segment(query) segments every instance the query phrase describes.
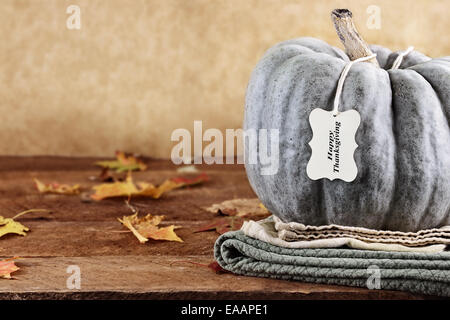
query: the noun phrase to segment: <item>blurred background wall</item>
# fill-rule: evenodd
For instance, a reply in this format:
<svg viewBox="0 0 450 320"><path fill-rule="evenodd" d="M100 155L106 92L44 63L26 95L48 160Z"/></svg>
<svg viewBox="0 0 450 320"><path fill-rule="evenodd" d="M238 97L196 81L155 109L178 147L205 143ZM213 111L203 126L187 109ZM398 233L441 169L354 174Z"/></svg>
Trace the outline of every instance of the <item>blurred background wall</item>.
<svg viewBox="0 0 450 320"><path fill-rule="evenodd" d="M404 49L411 45L431 56L450 55L450 0L349 0L345 1L309 0L17 0L1 0L0 5L0 125L0 154L15 155L30 155L43 154L85 156L110 156L117 149L158 157L169 157L171 148L175 143L170 141L171 132L177 128L193 129L193 120L203 120L203 128L240 128L242 123L245 90L252 69L265 50L279 41L302 36L316 37L341 47L330 19L331 10L338 7L352 9L358 29L368 42L385 45L394 50ZM81 8L81 30L71 30L66 27L67 7L74 4ZM381 29L371 29L366 25L370 15L366 10L371 4L381 8Z"/></svg>

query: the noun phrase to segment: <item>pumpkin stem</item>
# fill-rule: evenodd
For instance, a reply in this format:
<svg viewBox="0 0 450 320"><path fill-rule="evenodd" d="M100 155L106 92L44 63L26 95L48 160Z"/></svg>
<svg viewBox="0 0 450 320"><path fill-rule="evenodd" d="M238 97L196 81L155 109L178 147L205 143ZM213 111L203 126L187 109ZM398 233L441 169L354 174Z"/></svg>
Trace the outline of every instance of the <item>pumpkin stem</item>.
<svg viewBox="0 0 450 320"><path fill-rule="evenodd" d="M351 10L350 12L348 9L336 9L331 12L331 17L338 35L346 50L346 53L352 61L356 59L373 55L373 53L370 49L368 45L362 38L358 32L353 22ZM379 65L375 57L367 61L379 67Z"/></svg>

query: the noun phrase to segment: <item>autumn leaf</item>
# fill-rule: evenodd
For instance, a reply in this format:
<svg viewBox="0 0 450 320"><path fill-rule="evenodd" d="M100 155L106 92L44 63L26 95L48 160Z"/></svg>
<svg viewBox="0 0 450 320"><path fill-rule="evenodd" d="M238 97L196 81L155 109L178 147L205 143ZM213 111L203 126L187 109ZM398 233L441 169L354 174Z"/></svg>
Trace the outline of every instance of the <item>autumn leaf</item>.
<svg viewBox="0 0 450 320"><path fill-rule="evenodd" d="M1 216L0 217L0 237L1 237L7 234L16 234L24 236L26 236L26 232L30 230L19 222L15 221L11 218L5 218Z"/></svg>
<svg viewBox="0 0 450 320"><path fill-rule="evenodd" d="M250 218L257 219L261 219L270 215L270 213L261 203L258 198L252 199L238 199L228 200L221 203L212 205L211 207L205 208L208 211L223 216L214 219L210 222L205 224L194 230L194 233L215 230L217 233L222 234L231 231L239 230L242 226L244 221Z"/></svg>
<svg viewBox="0 0 450 320"><path fill-rule="evenodd" d="M80 186L77 184L72 186L65 184L60 184L56 183L46 184L43 183L37 179L34 179L35 184L38 191L42 193L52 193L59 194L72 195L79 194L80 192Z"/></svg>
<svg viewBox="0 0 450 320"><path fill-rule="evenodd" d="M107 182L124 181L125 179L125 177L120 175L118 176L111 174L108 168L102 168L101 172L96 176L91 176L90 175L89 180L94 181Z"/></svg>
<svg viewBox="0 0 450 320"><path fill-rule="evenodd" d="M209 176L203 173L198 176L194 178L190 178L178 177L167 180L163 182L160 186L156 187L154 185L147 183L138 183L140 190L136 195L141 196L149 196L157 199L161 197L161 195L172 190L189 186L197 185L209 180Z"/></svg>
<svg viewBox="0 0 450 320"><path fill-rule="evenodd" d="M230 272L224 269L219 265L217 261L214 261L209 264L208 263L208 268L212 269L216 274L227 273L229 273Z"/></svg>
<svg viewBox="0 0 450 320"><path fill-rule="evenodd" d="M209 176L205 173L201 173L201 174L194 178L177 177L170 180L171 181L175 182L178 186L179 187L191 186L199 184L210 180Z"/></svg>
<svg viewBox="0 0 450 320"><path fill-rule="evenodd" d="M18 214L12 218L5 218L2 216L0 216L0 237L1 237L7 234L16 234L24 236L26 236L26 232L30 230L27 227L16 221L14 219L18 218L18 217L31 212L47 212L50 210L42 209L31 209L22 212Z"/></svg>
<svg viewBox="0 0 450 320"><path fill-rule="evenodd" d="M271 214L257 198L251 199L241 198L243 199L238 199L228 200L223 202L219 204L215 204L205 209L206 210L213 213L218 213L224 215L230 216L247 217L265 217Z"/></svg>
<svg viewBox="0 0 450 320"><path fill-rule="evenodd" d="M139 190L133 182L130 174L125 181L118 181L111 183L107 183L98 185L93 187L95 193L91 195L91 198L95 200L101 200L105 198L125 196L129 196L139 193Z"/></svg>
<svg viewBox="0 0 450 320"><path fill-rule="evenodd" d="M95 163L95 164L104 168L112 169L119 173L127 171L143 171L147 169L147 165L132 155L128 155L124 152L118 151L116 153L116 160L108 161L99 161Z"/></svg>
<svg viewBox="0 0 450 320"><path fill-rule="evenodd" d="M180 187L174 182L170 180L166 180L160 186L156 186L150 183L142 182L138 182L139 191L132 195L138 196L151 197L154 199L159 199L162 195L163 194L172 190Z"/></svg>
<svg viewBox="0 0 450 320"><path fill-rule="evenodd" d="M229 217L223 217L214 219L210 222L201 226L194 230L194 233L209 231L215 230L218 234L223 234L229 231L233 231L238 230L242 227L244 220L242 217L238 217L233 216Z"/></svg>
<svg viewBox="0 0 450 320"><path fill-rule="evenodd" d="M91 198L95 200L101 200L106 198L127 196L125 197L137 196L150 197L154 199L160 198L162 194L178 188L195 185L209 180L209 177L204 173L193 179L177 178L167 180L158 186L145 182L139 182L135 185L130 174L124 182L118 181L112 183L102 184L93 187L95 193L91 195Z"/></svg>
<svg viewBox="0 0 450 320"><path fill-rule="evenodd" d="M0 278L11 279L11 273L12 273L20 269L21 268L17 267L12 259L7 259L3 260L0 260Z"/></svg>
<svg viewBox="0 0 450 320"><path fill-rule="evenodd" d="M161 215L154 215L148 214L140 219L138 216L138 212L134 214L129 216L125 216L121 219L117 219L134 234L140 243L144 243L148 241L148 239L173 241L182 242L184 241L177 236L173 229L179 228L173 225L165 227L160 227L158 226L165 217Z"/></svg>

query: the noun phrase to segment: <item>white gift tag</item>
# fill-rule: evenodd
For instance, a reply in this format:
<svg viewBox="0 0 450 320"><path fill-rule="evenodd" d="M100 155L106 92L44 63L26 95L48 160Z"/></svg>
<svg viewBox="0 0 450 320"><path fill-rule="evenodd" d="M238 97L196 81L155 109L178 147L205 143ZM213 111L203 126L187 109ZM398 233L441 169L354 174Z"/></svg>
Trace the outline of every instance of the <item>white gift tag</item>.
<svg viewBox="0 0 450 320"><path fill-rule="evenodd" d="M344 83L351 67L356 63L370 60L376 57L376 53L369 56L362 57L347 63L342 72L338 82L332 111L326 111L320 108L316 108L310 113L309 120L313 132L313 136L309 144L312 150L311 157L307 165L307 174L310 179L315 180L326 178L330 180L339 179L347 182L351 182L356 178L358 171L354 157L354 151L358 146L355 140L356 132L360 124L361 120L360 114L355 110L351 110L343 112L339 112L339 105Z"/></svg>
<svg viewBox="0 0 450 320"><path fill-rule="evenodd" d="M354 158L354 152L357 147L355 136L361 120L360 115L356 109L338 113L335 115L333 111L326 111L320 108L316 108L310 114L309 119L313 134L310 144L312 151L311 157L307 165L307 174L310 179L315 180L323 178L328 178L329 180L340 179L347 182L351 182L356 178L358 170Z"/></svg>

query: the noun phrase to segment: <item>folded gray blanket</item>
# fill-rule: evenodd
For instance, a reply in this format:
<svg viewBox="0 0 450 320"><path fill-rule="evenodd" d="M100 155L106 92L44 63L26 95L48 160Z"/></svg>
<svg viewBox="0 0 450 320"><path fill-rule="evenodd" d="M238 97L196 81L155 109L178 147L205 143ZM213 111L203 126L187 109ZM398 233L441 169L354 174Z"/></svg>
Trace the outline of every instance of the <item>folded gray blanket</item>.
<svg viewBox="0 0 450 320"><path fill-rule="evenodd" d="M450 297L450 252L430 253L376 251L340 248L332 249L294 249L279 247L244 235L242 231L232 231L224 234L217 239L214 250L216 260L222 268L231 272L242 275L264 277L315 283L331 284L362 287L368 287L368 279L377 275L373 270L378 270L379 278L379 288L389 290L400 290L423 294Z"/></svg>

